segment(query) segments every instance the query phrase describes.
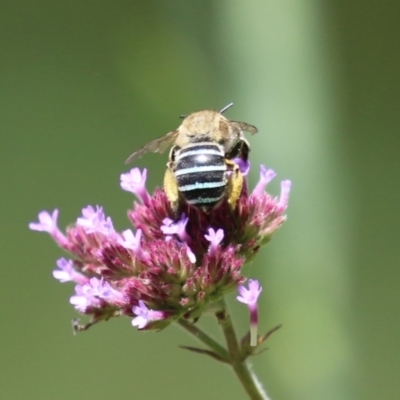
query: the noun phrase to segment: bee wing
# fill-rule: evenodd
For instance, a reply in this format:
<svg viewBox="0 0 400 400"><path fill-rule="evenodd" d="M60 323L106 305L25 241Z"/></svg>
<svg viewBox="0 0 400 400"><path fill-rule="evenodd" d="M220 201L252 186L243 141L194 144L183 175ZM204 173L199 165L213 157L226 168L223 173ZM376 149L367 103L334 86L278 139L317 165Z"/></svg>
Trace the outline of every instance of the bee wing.
<svg viewBox="0 0 400 400"><path fill-rule="evenodd" d="M164 152L168 148L174 143L178 134L178 130L175 130L168 133L162 137L154 140L148 143L138 150L130 155L125 162L127 164L140 157L147 152L160 153Z"/></svg>
<svg viewBox="0 0 400 400"><path fill-rule="evenodd" d="M239 127L241 131L252 133L250 134L254 134L258 132L258 129L254 126L250 124L244 122L236 121L229 121Z"/></svg>

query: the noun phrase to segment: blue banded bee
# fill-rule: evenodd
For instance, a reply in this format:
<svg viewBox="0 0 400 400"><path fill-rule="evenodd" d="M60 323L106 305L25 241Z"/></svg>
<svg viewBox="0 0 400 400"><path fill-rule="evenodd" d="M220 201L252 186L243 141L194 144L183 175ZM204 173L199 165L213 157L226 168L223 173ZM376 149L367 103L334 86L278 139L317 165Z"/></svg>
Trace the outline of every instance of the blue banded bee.
<svg viewBox="0 0 400 400"><path fill-rule="evenodd" d="M226 197L228 203L233 210L241 193L243 182L243 177L234 159L238 157L247 162L250 145L244 137L243 132L257 133L257 128L247 123L229 120L221 114L233 105L229 104L219 112L208 110L197 111L187 116L182 116L183 122L177 129L168 133L162 137L150 142L137 151L130 155L126 161L128 163L148 152L162 152L171 147L164 180L164 189L173 209L177 211L182 201L199 208L208 213Z"/></svg>

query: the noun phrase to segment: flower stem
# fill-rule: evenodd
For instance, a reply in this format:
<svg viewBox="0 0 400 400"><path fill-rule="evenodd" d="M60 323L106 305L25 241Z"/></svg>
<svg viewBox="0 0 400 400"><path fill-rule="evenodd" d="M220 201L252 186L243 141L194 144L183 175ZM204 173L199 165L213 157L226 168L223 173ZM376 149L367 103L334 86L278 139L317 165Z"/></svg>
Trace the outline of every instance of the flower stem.
<svg viewBox="0 0 400 400"><path fill-rule="evenodd" d="M230 363L230 357L226 349L195 325L183 319L178 320L179 325L194 336L200 341L207 346L219 356L221 360Z"/></svg>
<svg viewBox="0 0 400 400"><path fill-rule="evenodd" d="M236 375L240 381L249 398L253 400L270 400L255 375L251 372L249 367L242 356L241 351L230 315L229 314L224 300L220 301L221 309L216 314L219 323L223 331L227 345L230 358L230 363Z"/></svg>

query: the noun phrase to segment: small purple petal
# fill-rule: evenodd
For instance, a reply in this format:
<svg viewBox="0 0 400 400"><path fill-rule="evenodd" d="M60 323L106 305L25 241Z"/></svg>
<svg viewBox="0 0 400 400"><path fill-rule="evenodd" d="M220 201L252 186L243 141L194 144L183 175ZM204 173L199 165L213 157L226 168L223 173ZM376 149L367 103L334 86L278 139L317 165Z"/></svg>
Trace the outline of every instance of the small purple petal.
<svg viewBox="0 0 400 400"><path fill-rule="evenodd" d="M189 219L189 218L186 217L184 213L183 213L180 219L176 222L169 218L167 218L163 219L163 224L160 228L162 232L166 235L172 235L177 234L180 239L185 242L189 240L189 237L186 232L186 226Z"/></svg>
<svg viewBox="0 0 400 400"><path fill-rule="evenodd" d="M70 297L70 304L72 304L75 308L78 311L84 313L86 310L90 305L88 299L84 296L76 295L74 295Z"/></svg>
<svg viewBox="0 0 400 400"><path fill-rule="evenodd" d="M218 229L216 232L213 228L209 228L208 230L208 234L204 235L206 239L210 242L210 246L209 250L211 254L212 253L216 251L219 245L222 241L224 237L224 233L223 229Z"/></svg>
<svg viewBox="0 0 400 400"><path fill-rule="evenodd" d="M119 292L111 287L109 283L104 281L105 280L93 277L87 283L75 286L76 295L70 298L70 303L74 305L77 310L81 312L85 312L88 307L99 307L102 305L101 300L103 300L110 303L122 301L124 296Z"/></svg>
<svg viewBox="0 0 400 400"><path fill-rule="evenodd" d="M186 249L188 257L191 263L194 264L196 263L196 257L195 255L189 246L186 246Z"/></svg>
<svg viewBox="0 0 400 400"><path fill-rule="evenodd" d="M137 253L140 249L141 239L142 233L141 229L137 229L136 235L129 229L122 232L123 239L119 239L118 243L127 248L132 250Z"/></svg>
<svg viewBox="0 0 400 400"><path fill-rule="evenodd" d="M145 204L147 203L150 197L147 191L145 186L147 177L147 169L144 169L142 174L139 168L133 168L127 173L121 174L120 178L121 182L121 188L126 191L132 192L140 200Z"/></svg>
<svg viewBox="0 0 400 400"><path fill-rule="evenodd" d="M259 181L254 189L252 193L254 195L260 195L264 192L267 185L271 180L273 180L276 175L275 171L271 169L266 169L265 165L261 165L260 168L260 177Z"/></svg>
<svg viewBox="0 0 400 400"><path fill-rule="evenodd" d="M249 172L251 167L250 161L246 161L240 158L236 158L232 160L237 164L242 175L244 176L248 175Z"/></svg>
<svg viewBox="0 0 400 400"><path fill-rule="evenodd" d="M90 279L89 284L82 286L84 292L89 295L98 298L102 299L108 302L120 301L123 297L121 293L111 287L111 285L103 279L99 279L95 277Z"/></svg>
<svg viewBox="0 0 400 400"><path fill-rule="evenodd" d="M238 286L239 296L237 296L237 300L245 304L247 304L250 312L250 346L257 346L258 312L257 301L260 294L262 290L262 288L257 280L251 280L251 278L248 282L248 289L242 285Z"/></svg>
<svg viewBox="0 0 400 400"><path fill-rule="evenodd" d="M280 196L277 207L281 212L285 211L288 205L289 195L291 187L291 182L290 180L286 180L281 182L281 191Z"/></svg>
<svg viewBox="0 0 400 400"><path fill-rule="evenodd" d="M91 206L82 209L82 217L78 218L76 224L84 229L86 233L100 233L106 235L114 234L115 232L111 218L109 217L106 218L102 207L96 206L96 210Z"/></svg>
<svg viewBox="0 0 400 400"><path fill-rule="evenodd" d="M224 237L224 233L222 229L218 229L216 232L213 228L209 228L208 231L208 236L206 233L205 237L211 244L212 245L218 246L223 239Z"/></svg>
<svg viewBox="0 0 400 400"><path fill-rule="evenodd" d="M237 296L237 300L243 303L248 305L250 307L255 306L257 303L258 298L262 290L262 288L257 280L252 280L251 278L248 282L248 285L249 289L245 288L245 286L243 285L238 286L239 296Z"/></svg>
<svg viewBox="0 0 400 400"><path fill-rule="evenodd" d="M77 271L73 268L73 260L66 260L65 258L61 258L56 262L59 269L53 270L53 277L58 280L62 283L66 282L71 281L82 284L86 283L89 279Z"/></svg>
<svg viewBox="0 0 400 400"><path fill-rule="evenodd" d="M100 307L101 303L99 299L91 295L89 288L90 288L90 282L82 285L76 285L75 288L76 295L70 296L70 304L74 305L75 309L83 313L90 307Z"/></svg>
<svg viewBox="0 0 400 400"><path fill-rule="evenodd" d="M49 212L45 211L40 212L38 216L39 222L37 223L33 222L29 224L29 229L37 231L46 232L50 234L55 241L62 247L68 245L68 241L64 234L60 231L57 225L58 213L60 212L56 209L50 214Z"/></svg>
<svg viewBox="0 0 400 400"><path fill-rule="evenodd" d="M144 302L141 300L139 300L139 304L138 306L134 306L133 305L132 310L135 315L137 315L132 321L132 326L137 326L139 330L140 329L143 329L149 322L162 319L163 317L163 313L159 311L156 311L148 309Z"/></svg>
<svg viewBox="0 0 400 400"><path fill-rule="evenodd" d="M73 281L72 277L73 269L73 264L72 260L67 260L63 258L62 258L57 261L57 266L61 269L57 270L54 270L53 273L54 278L58 280L63 283L69 281Z"/></svg>
<svg viewBox="0 0 400 400"><path fill-rule="evenodd" d="M164 218L162 222L164 224L161 226L161 230L162 230L164 234L171 234L169 230L174 223L174 222L175 221L170 218ZM172 232L175 233L175 232L176 231Z"/></svg>
<svg viewBox="0 0 400 400"><path fill-rule="evenodd" d="M51 234L52 233L56 230L58 230L57 223L58 214L58 210L56 209L52 212L51 216L49 212L45 211L40 212L38 216L39 222L40 223L30 223L28 227L32 230L47 232Z"/></svg>

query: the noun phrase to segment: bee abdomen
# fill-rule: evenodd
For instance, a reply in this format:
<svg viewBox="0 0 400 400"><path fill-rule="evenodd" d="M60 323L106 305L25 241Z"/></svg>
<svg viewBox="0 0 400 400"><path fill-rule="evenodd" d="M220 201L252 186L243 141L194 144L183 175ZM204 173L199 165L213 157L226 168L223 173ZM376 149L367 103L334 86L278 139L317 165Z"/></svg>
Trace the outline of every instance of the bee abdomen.
<svg viewBox="0 0 400 400"><path fill-rule="evenodd" d="M224 196L227 182L226 175L227 168L222 147L217 144L205 142L191 144L180 150L176 156L176 164L175 175L179 190L186 201L190 204L208 209L210 209L220 201Z"/></svg>

